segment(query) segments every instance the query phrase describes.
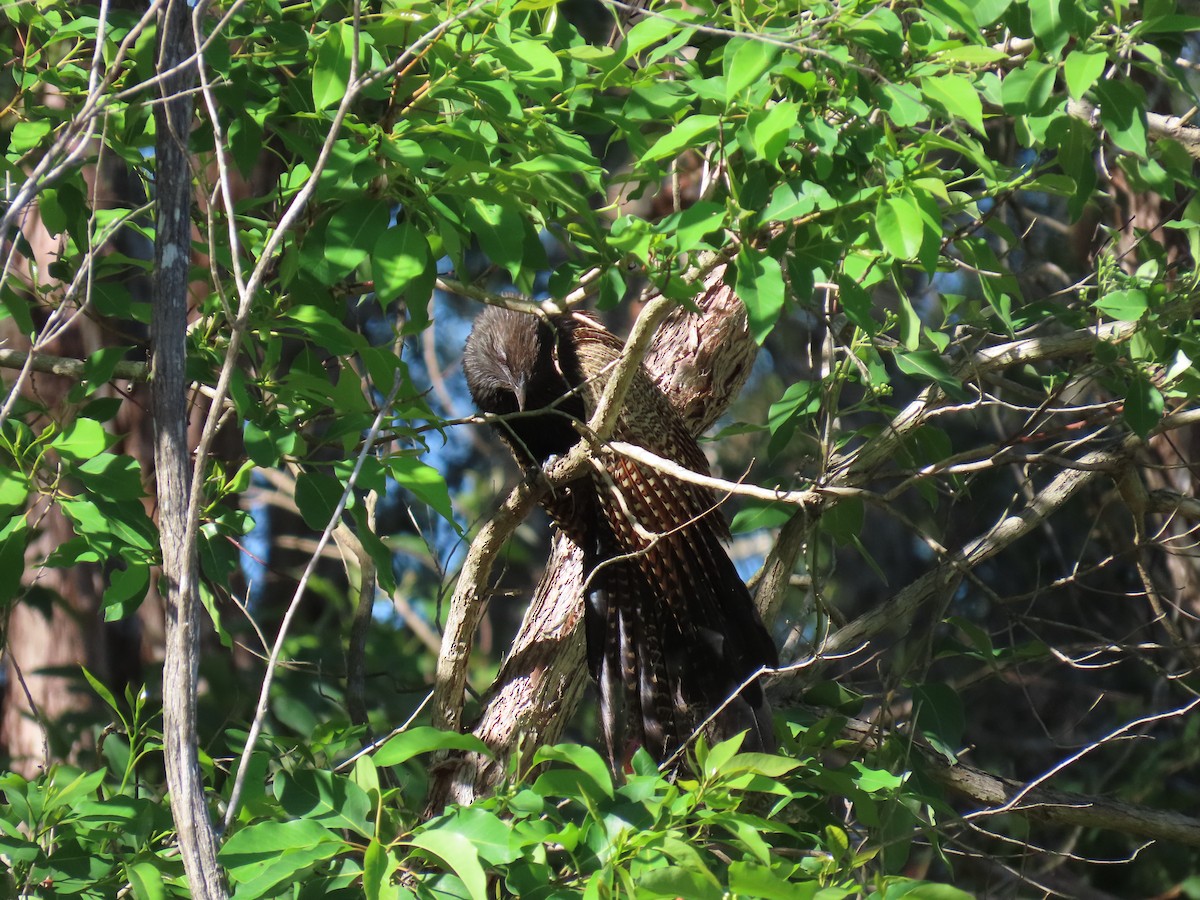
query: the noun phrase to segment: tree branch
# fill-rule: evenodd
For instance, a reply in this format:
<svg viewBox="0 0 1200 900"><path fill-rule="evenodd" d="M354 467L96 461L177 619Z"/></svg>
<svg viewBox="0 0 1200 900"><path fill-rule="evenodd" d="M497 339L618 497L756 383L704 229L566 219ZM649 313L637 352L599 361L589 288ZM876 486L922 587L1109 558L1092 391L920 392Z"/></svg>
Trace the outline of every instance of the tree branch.
<svg viewBox="0 0 1200 900"><path fill-rule="evenodd" d="M5 349L0 349L0 368L24 369L27 365L29 370L68 378L81 382L86 379L86 361L75 358ZM143 383L149 380L150 366L145 363L130 361L121 361L116 364L109 380L126 380Z"/></svg>
<svg viewBox="0 0 1200 900"><path fill-rule="evenodd" d="M156 134L156 184L155 291L152 340L152 399L155 424L155 466L163 570L166 582L166 640L163 679L163 724L166 768L171 806L188 883L195 898L222 900L228 896L216 858L217 838L205 797L197 747L196 710L199 652L195 566L195 555L189 551L188 508L190 461L187 442L186 353L188 271L191 254L191 169L188 146L193 110L190 89L196 73L189 67L180 67L162 85L164 102L155 106ZM186 0L169 0L160 23L158 71L170 70L188 54L189 16Z"/></svg>
<svg viewBox="0 0 1200 900"><path fill-rule="evenodd" d="M1003 516L984 534L967 543L957 552L898 592L895 596L829 635L818 647L818 656L835 654L859 646L871 638L897 625L909 622L917 610L933 597L952 592L966 572L1000 552L1019 538L1027 534L1064 505L1081 489L1103 475L1116 475L1128 462L1137 440L1130 437L1119 450L1092 451L1079 460L1080 467L1062 469L1046 486L1037 492L1022 512Z"/></svg>
<svg viewBox="0 0 1200 900"><path fill-rule="evenodd" d="M539 474L528 477L516 486L493 516L482 526L472 542L458 579L450 604L435 676L433 721L436 727L457 731L461 725L467 665L476 631L484 613L492 566L507 540L544 494L554 486L565 484L587 468L587 446L581 442L570 454L547 468L543 477Z"/></svg>
<svg viewBox="0 0 1200 900"><path fill-rule="evenodd" d="M1200 847L1200 819L1181 814L1123 802L1106 797L1065 792L1001 777L961 763L949 763L945 757L923 744L913 740L912 745L920 754L926 772L942 785L960 795L990 807L968 814L969 819L1011 811L1029 819L1064 825L1111 830L1151 839L1168 841L1187 846ZM842 736L862 751L876 751L883 742L879 727L861 719L850 719L842 729Z"/></svg>

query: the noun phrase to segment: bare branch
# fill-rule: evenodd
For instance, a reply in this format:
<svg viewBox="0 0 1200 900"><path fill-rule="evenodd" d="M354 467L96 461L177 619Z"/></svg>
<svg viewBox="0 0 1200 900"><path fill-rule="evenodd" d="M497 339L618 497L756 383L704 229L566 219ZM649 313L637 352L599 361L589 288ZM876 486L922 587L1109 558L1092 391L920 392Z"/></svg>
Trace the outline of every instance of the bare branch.
<svg viewBox="0 0 1200 900"><path fill-rule="evenodd" d="M890 599L834 632L820 644L819 655L839 652L861 644L888 629L910 621L915 612L933 598L953 592L965 572L992 557L1021 537L1027 534L1064 505L1085 486L1104 475L1116 475L1128 462L1133 449L1139 442L1132 438L1118 451L1099 450L1086 454L1080 461L1080 467L1063 469L1039 492L1020 513L1003 516L984 534L967 543L960 550L908 585Z"/></svg>
<svg viewBox="0 0 1200 900"><path fill-rule="evenodd" d="M1200 128L1185 124L1186 120L1178 116L1170 116L1149 111L1145 112L1147 135L1156 140L1169 139L1178 142L1190 156L1200 160ZM1073 117L1081 120L1097 130L1101 127L1099 107L1085 100L1070 99L1067 106L1067 113Z"/></svg>
<svg viewBox="0 0 1200 900"><path fill-rule="evenodd" d="M199 657L195 557L189 546L194 534L188 530L189 458L187 441L186 362L187 296L191 230L191 170L187 144L192 118L190 86L195 72L183 69L162 84L166 101L155 109L156 126L157 198L155 261L156 297L153 320L153 407L156 429L155 460L163 570L167 585L167 631L163 677L163 727L170 800L189 886L196 897L217 900L228 896L216 857L217 836L208 810L198 756L196 708ZM160 24L159 70L169 69L187 53L188 13L186 0L169 0Z"/></svg>
<svg viewBox="0 0 1200 900"><path fill-rule="evenodd" d="M77 381L84 381L86 377L86 362L79 359L13 350L0 349L0 367L23 369L70 378ZM144 363L123 360L116 365L111 376L111 380L125 380L142 383L149 380L150 366Z"/></svg>
<svg viewBox="0 0 1200 900"><path fill-rule="evenodd" d="M969 814L968 819L1009 811L1031 819L1057 824L1104 829L1200 848L1200 819L1177 813L1131 804L1105 797L1064 792L1001 777L961 763L951 764L941 754L922 744L913 741L913 747L920 752L926 771L940 783L959 794L989 806ZM875 724L852 718L843 729L842 735L862 751L876 750L882 745L882 735ZM1176 710L1164 715L1181 715L1195 706L1199 700L1180 710Z"/></svg>

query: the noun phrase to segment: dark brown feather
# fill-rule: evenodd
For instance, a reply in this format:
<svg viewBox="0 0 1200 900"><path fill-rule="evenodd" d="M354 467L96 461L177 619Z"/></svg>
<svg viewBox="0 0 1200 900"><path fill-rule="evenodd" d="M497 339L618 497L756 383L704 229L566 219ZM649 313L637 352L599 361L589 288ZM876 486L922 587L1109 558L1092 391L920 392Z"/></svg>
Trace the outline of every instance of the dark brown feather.
<svg viewBox="0 0 1200 900"><path fill-rule="evenodd" d="M760 667L777 665L777 651L723 545L729 531L712 492L607 451L601 451L602 470L559 491L546 504L555 521L584 551L588 666L600 689L602 725L614 766L626 759L631 745L644 745L659 761L668 757ZM490 307L478 317L464 353L464 368L472 395L481 411L510 416L498 429L522 467L528 468L567 453L578 439L571 418L586 421L597 406L623 343L590 317L575 313L541 320L528 314ZM673 407L644 371L637 372L612 435L615 440L637 445L699 473L708 473L706 457ZM767 750L774 746L769 708L757 681L744 689L717 718L711 736L724 737L749 728L747 746Z"/></svg>

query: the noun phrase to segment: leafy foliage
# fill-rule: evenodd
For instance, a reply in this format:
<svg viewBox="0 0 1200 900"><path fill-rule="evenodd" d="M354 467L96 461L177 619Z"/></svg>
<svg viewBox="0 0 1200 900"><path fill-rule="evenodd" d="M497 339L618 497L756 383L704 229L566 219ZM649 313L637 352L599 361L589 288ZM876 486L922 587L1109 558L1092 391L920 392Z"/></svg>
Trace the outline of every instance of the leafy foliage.
<svg viewBox="0 0 1200 900"><path fill-rule="evenodd" d="M569 743L540 749L537 772L505 782L493 796L469 807L454 806L423 822L411 790L431 751L486 748L473 738L421 728L397 734L372 753L330 768L316 768L293 751L274 758L257 756L256 774L264 788L247 798L239 823L219 853L237 898L297 896L339 896L343 891L373 897L492 897L496 889L520 897L664 896L723 897L727 891L753 897L969 896L906 878L881 875L865 886L855 874L881 850L895 857L899 844L883 847L851 834L833 810L841 803L853 805L868 820L912 822L899 794L905 779L858 763L835 770L819 760L829 721L799 732L788 757L738 752L740 737L710 749L696 745L695 778L672 782L642 752L625 782L617 785L596 750ZM114 767L85 772L59 765L32 783L10 773L2 783L10 803L0 820L11 877L16 885L52 885L60 893L103 898L127 883L135 897L189 896L182 869L170 850L170 819L163 804L140 794L135 765L118 781ZM132 720L133 740L143 752L157 740L152 722ZM336 754L357 746L357 730L345 728L326 749Z"/></svg>
<svg viewBox="0 0 1200 900"><path fill-rule="evenodd" d="M213 443L199 454L198 583L216 638L206 646L199 728L207 787L228 811L237 770L245 783L219 856L237 896L724 896L957 896L956 888L902 878L914 841L939 878L954 878L946 844L984 860L998 845L950 823L959 809L926 777L912 741L956 762L970 745L988 766L1029 781L1061 762L1060 744L1083 744L1195 693L1194 489L1192 428L1198 382L1196 132L1168 115L1195 107L1194 40L1200 21L1169 0L964 0L654 4L626 19L624 6L542 2L304 4L254 0L197 8L201 53L194 132L194 298L187 371ZM502 289L563 300L577 291L619 322L640 286L689 304L701 265L722 265L762 351L750 391L716 448L725 472L784 490L817 490L817 509L747 498L733 521L739 535L810 517L777 632L802 673L780 687L789 739L780 758L695 746L695 778L671 783L642 760L619 785L586 745L541 747L531 772L512 761L495 796L423 819L429 752L480 751L474 740L415 727L348 763L369 737L415 715L437 664L437 628L462 541L491 502L487 460L462 437L463 400L445 376L461 347L462 295L495 300ZM0 426L0 600L5 614L67 604L125 624L159 604L159 543L143 389L152 304L156 26L140 9L52 2L3 6L3 180L0 317L6 341ZM101 745L35 777L2 776L0 855L12 886L27 896L184 896L148 697L87 673L103 712L36 724L77 748L111 720ZM1071 767L1072 787L1194 812L1195 781L1163 787L1195 757L1183 735L1164 735L1163 749L1127 765ZM876 752L837 766L839 691L858 690L882 730L903 724ZM1127 867L1131 893L1158 894L1183 883L1196 853L1145 854ZM282 659L261 741L247 747L261 665L275 643ZM1134 847L1098 828L1081 836L1080 854L1116 859ZM348 726L341 709L361 702L343 647L371 674L369 707ZM283 553L332 532L341 562ZM523 533L510 549L509 568L524 573L541 556ZM1007 817L992 820L1005 837L1036 846L1041 834ZM496 673L497 654L475 653L470 680L485 686ZM355 645L355 611L378 603L366 646ZM79 572L104 583L98 596L64 597ZM276 542L264 572L247 577L257 539ZM865 665L860 654L887 639L892 652ZM1032 728L1062 717L1080 732ZM24 704L11 669L7 704ZM1012 736L1037 730L1035 753Z"/></svg>

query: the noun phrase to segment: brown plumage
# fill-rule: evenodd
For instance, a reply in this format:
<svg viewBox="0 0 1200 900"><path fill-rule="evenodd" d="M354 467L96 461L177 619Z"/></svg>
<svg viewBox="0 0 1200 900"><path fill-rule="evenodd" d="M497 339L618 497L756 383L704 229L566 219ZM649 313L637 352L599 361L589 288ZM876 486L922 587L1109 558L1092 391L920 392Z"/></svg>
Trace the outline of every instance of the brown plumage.
<svg viewBox="0 0 1200 900"><path fill-rule="evenodd" d="M584 551L585 623L589 668L600 689L601 720L612 764L621 765L638 744L664 761L760 667L777 665L777 651L723 545L729 532L711 491L602 450L602 469L557 491L545 504L555 521ZM498 432L525 470L567 453L579 438L572 419L586 422L596 408L623 343L590 317L576 313L541 320L529 314L489 306L477 319L464 353L464 368L473 398L481 411L511 416L498 425ZM673 407L644 370L637 372L612 436L705 474L707 459ZM721 738L748 728L747 748L772 749L771 714L758 682L749 684L716 718L709 737Z"/></svg>

